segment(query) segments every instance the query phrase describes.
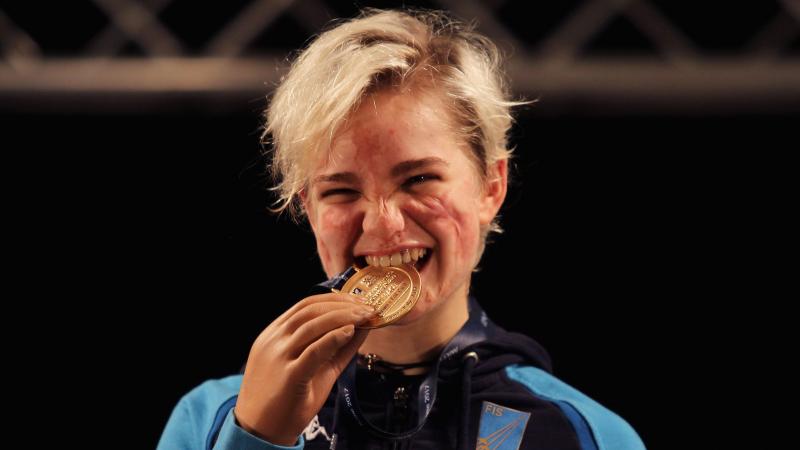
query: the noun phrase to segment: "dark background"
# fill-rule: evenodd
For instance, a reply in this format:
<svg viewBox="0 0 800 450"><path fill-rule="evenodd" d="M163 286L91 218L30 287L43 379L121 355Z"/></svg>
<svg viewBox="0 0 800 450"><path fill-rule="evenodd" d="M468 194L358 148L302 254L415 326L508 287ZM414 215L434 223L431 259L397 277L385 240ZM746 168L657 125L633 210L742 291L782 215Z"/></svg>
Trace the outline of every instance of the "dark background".
<svg viewBox="0 0 800 450"><path fill-rule="evenodd" d="M761 252L780 241L776 236L794 204L777 201L796 183L781 171L795 151L800 106L792 102L749 108L741 101L728 108L632 108L579 97L550 100L545 94L538 105L521 109L511 139L516 147L512 185L501 218L506 232L488 247L472 289L497 324L534 337L551 352L556 375L628 420L650 449L684 447L689 435L714 438L718 411L709 407L737 395L720 389L730 376L719 367L744 368L768 365L751 340L754 329L769 326L753 306L770 297L771 282L760 277L774 266ZM21 285L18 304L30 309L37 325L10 339L38 338L35 352L24 352L26 364L48 362L45 378L60 380L52 388L67 396L58 413L67 417L67 405L83 405L124 447L153 448L178 398L203 381L236 373L245 361L251 342L266 325L323 277L309 228L270 214L266 160L259 142L263 96L220 104L185 96L124 108L115 107L116 97L87 98L3 91L0 104L8 203L21 213L7 217L9 247L19 248L11 275ZM712 7L681 16L680 6L664 7L707 52L733 52L778 6L731 6L727 13L742 20L719 21L713 30L703 28L715 15ZM649 46L622 20L591 44L589 51L647 51ZM499 14L521 39L535 42L551 25L518 23L523 7L508 1ZM164 11L162 19L179 29L187 43L202 42L203 28L188 28L184 1ZM299 48L306 37L280 19L272 38L264 37L254 45ZM36 32L48 52L68 54L72 45L59 25ZM4 2L0 9L34 33L36 8ZM338 17L353 15L356 5L344 2L331 7ZM577 3L549 7L554 18ZM141 51L131 43L122 52L135 56ZM752 402L737 399L741 411L751 410ZM214 11L195 11L208 22Z"/></svg>
<svg viewBox="0 0 800 450"><path fill-rule="evenodd" d="M787 117L754 117L687 119L673 117L541 118L532 112L522 114L516 137L515 181L502 214L505 231L486 251L480 272L474 276L474 291L497 324L533 336L551 352L556 375L630 421L650 448L668 448L686 438L673 427L677 409L682 426L706 428L709 419L687 391L699 388L704 402L712 402L727 377L708 370L728 358L745 363L754 352L751 342L731 339L722 333L760 327L749 302L767 297L750 268L759 243L750 236L759 221L754 181L765 161L737 148L785 149L794 132ZM64 332L57 337L71 343L66 353L56 352L60 373L106 387L91 396L112 410L121 407L136 429L125 437L135 449L153 447L172 408L181 396L206 379L235 373L246 359L251 341L278 314L302 296L299 291L323 279L309 227L274 217L265 208L270 203L257 136L257 112L247 111L216 117L194 113L138 116L3 116L15 136L35 139L43 130L58 137L58 144L39 148L47 162L27 177L34 190L44 190L42 201L27 204L42 216L34 225L35 244L24 252L34 270L29 288L53 303L42 316ZM53 176L57 185L35 186Z"/></svg>

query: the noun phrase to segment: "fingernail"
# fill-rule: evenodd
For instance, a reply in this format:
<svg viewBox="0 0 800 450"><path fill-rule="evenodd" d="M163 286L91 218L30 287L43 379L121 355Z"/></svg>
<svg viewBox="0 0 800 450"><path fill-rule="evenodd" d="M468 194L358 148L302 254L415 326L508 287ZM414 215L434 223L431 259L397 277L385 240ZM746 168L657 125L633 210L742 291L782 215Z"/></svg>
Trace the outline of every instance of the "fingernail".
<svg viewBox="0 0 800 450"><path fill-rule="evenodd" d="M364 309L359 310L358 314L364 317L370 317L376 314L376 311L372 307L365 305Z"/></svg>
<svg viewBox="0 0 800 450"><path fill-rule="evenodd" d="M345 294L345 297L349 300L356 303L361 304L365 303L364 302L361 298L351 294Z"/></svg>

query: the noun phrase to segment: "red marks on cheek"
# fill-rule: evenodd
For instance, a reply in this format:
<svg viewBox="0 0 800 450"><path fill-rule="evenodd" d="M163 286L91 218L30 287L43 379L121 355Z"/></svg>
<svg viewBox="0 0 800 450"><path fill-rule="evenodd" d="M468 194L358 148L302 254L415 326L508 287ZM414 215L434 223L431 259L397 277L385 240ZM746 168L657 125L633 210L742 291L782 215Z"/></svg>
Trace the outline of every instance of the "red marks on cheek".
<svg viewBox="0 0 800 450"><path fill-rule="evenodd" d="M353 234L354 222L350 214L346 213L343 209L334 207L323 210L319 217L319 223L316 229L318 247L323 246L335 252L337 247L347 245Z"/></svg>
<svg viewBox="0 0 800 450"><path fill-rule="evenodd" d="M343 270L350 261L354 244L359 232L361 224L360 216L352 210L342 206L322 206L319 212L317 225L314 230L319 256L328 275L332 275Z"/></svg>
<svg viewBox="0 0 800 450"><path fill-rule="evenodd" d="M319 232L320 236L329 241L327 245L346 247L354 244L355 239L357 239L361 231L364 217L363 213L349 206L332 206L321 215L321 224Z"/></svg>
<svg viewBox="0 0 800 450"><path fill-rule="evenodd" d="M456 224L463 224L464 215L463 212L459 211L454 201L446 196L437 197L429 196L423 199L423 203L435 214L441 219L449 220Z"/></svg>
<svg viewBox="0 0 800 450"><path fill-rule="evenodd" d="M449 233L454 233L456 237L461 236L468 221L464 212L458 210L455 204L446 196L436 196L428 195L409 201L409 210L411 215L420 223Z"/></svg>
<svg viewBox="0 0 800 450"><path fill-rule="evenodd" d="M426 196L409 199L401 208L407 212L412 219L421 224L427 224L446 217L445 210L440 200L431 196Z"/></svg>
<svg viewBox="0 0 800 450"><path fill-rule="evenodd" d="M444 203L440 198L433 196L426 196L422 197L420 201L431 213L441 217L447 215L447 211L444 205Z"/></svg>
<svg viewBox="0 0 800 450"><path fill-rule="evenodd" d="M473 241L477 242L479 234L479 222L476 209L472 208L469 202L458 203L459 193L452 195L445 195L437 197L428 197L422 200L423 204L437 217L437 221L446 226L455 237L456 241L456 245L460 248L461 252L468 252L470 248L474 245Z"/></svg>
<svg viewBox="0 0 800 450"><path fill-rule="evenodd" d="M347 214L344 213L336 208L323 210L320 216L320 223L319 230L322 232L337 232L347 227L348 219Z"/></svg>

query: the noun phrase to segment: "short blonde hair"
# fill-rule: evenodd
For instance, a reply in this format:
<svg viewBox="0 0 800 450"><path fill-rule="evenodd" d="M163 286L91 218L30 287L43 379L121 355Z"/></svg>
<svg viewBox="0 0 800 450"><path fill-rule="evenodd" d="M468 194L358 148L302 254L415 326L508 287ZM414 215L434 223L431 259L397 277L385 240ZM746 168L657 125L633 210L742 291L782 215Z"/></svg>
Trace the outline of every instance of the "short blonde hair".
<svg viewBox="0 0 800 450"><path fill-rule="evenodd" d="M333 23L333 27L321 33L298 56L275 90L265 114L266 121L261 141L273 152L271 171L278 196L276 212L288 210L295 220L304 214L298 198L300 192L307 186L314 163L329 149L337 132L367 95L387 89L403 90L415 85L444 95L458 133L473 151L470 156L485 181L488 167L497 161L510 158L512 150L508 148L507 134L513 122L509 108L533 102L512 100L502 67L503 55L490 39L474 31L475 23L466 24L441 11L415 9L389 10L366 8L356 18ZM502 231L494 220L492 225L488 231Z"/></svg>

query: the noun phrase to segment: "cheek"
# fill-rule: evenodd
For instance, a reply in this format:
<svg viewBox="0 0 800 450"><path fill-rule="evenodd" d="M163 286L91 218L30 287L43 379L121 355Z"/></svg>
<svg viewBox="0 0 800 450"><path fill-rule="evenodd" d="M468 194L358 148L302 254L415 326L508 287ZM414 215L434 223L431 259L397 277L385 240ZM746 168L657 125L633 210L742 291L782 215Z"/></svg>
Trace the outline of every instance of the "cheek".
<svg viewBox="0 0 800 450"><path fill-rule="evenodd" d="M437 195L429 195L420 197L410 202L409 214L426 229L435 234L435 238L440 241L445 251L452 252L460 258L469 258L476 248L479 231L479 221L477 215L477 205L465 198L447 193L441 193Z"/></svg>
<svg viewBox="0 0 800 450"><path fill-rule="evenodd" d="M358 222L354 214L348 212L342 208L322 208L317 216L318 220L315 229L315 234L317 245L319 255L327 272L337 271L341 268L334 262L338 259L345 259L348 253L348 249L352 242L358 231Z"/></svg>
<svg viewBox="0 0 800 450"><path fill-rule="evenodd" d="M321 208L319 216L319 225L317 228L322 233L336 235L340 234L348 228L350 222L347 213L341 208L329 208Z"/></svg>
<svg viewBox="0 0 800 450"><path fill-rule="evenodd" d="M436 240L437 248L434 254L435 262L425 276L424 294L421 299L423 303L420 312L438 303L442 299L452 298L457 289L468 280L476 262L479 236L479 223L477 217L477 210L467 198L445 193L439 193L435 195L418 196L408 203L407 214Z"/></svg>

